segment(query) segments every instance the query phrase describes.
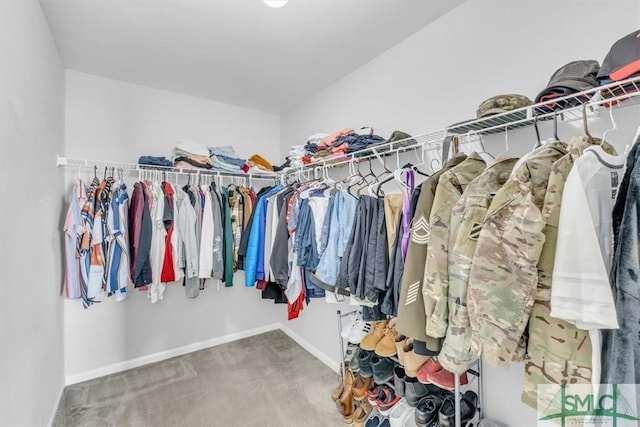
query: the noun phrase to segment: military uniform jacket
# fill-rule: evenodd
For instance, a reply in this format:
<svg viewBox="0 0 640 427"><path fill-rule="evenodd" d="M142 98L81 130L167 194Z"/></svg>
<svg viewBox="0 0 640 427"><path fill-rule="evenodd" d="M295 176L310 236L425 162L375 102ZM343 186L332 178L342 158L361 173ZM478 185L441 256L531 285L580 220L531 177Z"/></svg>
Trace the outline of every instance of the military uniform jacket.
<svg viewBox="0 0 640 427"><path fill-rule="evenodd" d="M436 338L441 338L445 336L448 323L448 255L451 215L453 207L471 181L481 174L486 165L483 159L476 153L472 153L468 158L455 167L441 175L436 192L429 220L430 230L430 236L427 251L423 289L422 288L426 320L426 335Z"/></svg>
<svg viewBox="0 0 640 427"><path fill-rule="evenodd" d="M428 349L438 353L440 349L440 340L428 337L425 332L426 320L422 295L422 287L427 248L430 235L429 218L438 182L441 175L466 159L466 155L460 154L449 160L442 169L434 174L422 183L420 194L413 217L410 232L410 239L402 279L398 309L397 323L396 327L399 333L416 340L426 342Z"/></svg>
<svg viewBox="0 0 640 427"><path fill-rule="evenodd" d="M602 144L602 148L609 154L615 154L615 148L600 139L582 135L573 138L567 146L568 153L553 164L543 205L542 214L545 225L544 231L545 240L538 264L538 281L536 295L529 321L529 339L527 347L524 390L522 397L523 402L536 409L538 403L537 388L538 384L589 384L591 379L591 362L592 348L588 332L580 329L568 322L550 316L551 285L553 272L561 204L565 183L575 161L589 146ZM548 395L545 400L555 398Z"/></svg>
<svg viewBox="0 0 640 427"><path fill-rule="evenodd" d="M471 335L467 307L467 293L468 281L477 241L487 210L496 193L508 179L517 160L516 158L496 160L478 177L471 182L453 208L451 218L448 261L449 277L448 305L449 309L448 327L439 357L439 361L445 369L455 373L461 374L466 371L471 360L471 353L470 349Z"/></svg>
<svg viewBox="0 0 640 427"><path fill-rule="evenodd" d="M535 298L537 283L537 265L544 241L544 221L541 213L552 165L567 152L564 144L556 141L548 143L523 163L496 195L487 212L479 236L470 273L467 302L472 333L471 349L474 354L483 356L487 362L499 367L508 367L512 361L523 360L525 347L523 336Z"/></svg>

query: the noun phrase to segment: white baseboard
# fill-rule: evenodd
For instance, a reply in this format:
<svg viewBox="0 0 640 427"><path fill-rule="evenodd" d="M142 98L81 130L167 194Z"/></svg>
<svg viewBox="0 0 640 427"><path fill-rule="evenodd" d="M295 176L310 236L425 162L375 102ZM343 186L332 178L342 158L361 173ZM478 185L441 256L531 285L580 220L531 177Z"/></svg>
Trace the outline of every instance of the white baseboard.
<svg viewBox="0 0 640 427"><path fill-rule="evenodd" d="M340 364L335 362L334 360L325 353L321 351L314 346L301 336L292 330L287 326L283 324L278 324L279 328L292 339L298 343L302 347L310 353L321 361L331 369L336 372L340 372Z"/></svg>
<svg viewBox="0 0 640 427"><path fill-rule="evenodd" d="M65 385L70 385L137 367L148 364L164 360L196 351L212 347L278 329L282 329L282 325L278 323L274 323L260 327L203 341L172 349L113 364L99 368L75 374L65 376Z"/></svg>
<svg viewBox="0 0 640 427"><path fill-rule="evenodd" d="M52 410L52 412L50 416L49 426L52 426L55 419L60 402L64 391L64 385L61 385L60 388L57 398L55 401L55 405Z"/></svg>

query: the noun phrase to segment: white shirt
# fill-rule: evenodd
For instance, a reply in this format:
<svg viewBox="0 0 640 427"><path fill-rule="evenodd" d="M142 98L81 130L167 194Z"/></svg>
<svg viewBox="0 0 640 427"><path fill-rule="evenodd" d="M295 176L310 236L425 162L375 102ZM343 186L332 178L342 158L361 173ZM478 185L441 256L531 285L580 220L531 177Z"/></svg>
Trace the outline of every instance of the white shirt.
<svg viewBox="0 0 640 427"><path fill-rule="evenodd" d="M571 322L581 329L618 329L616 313L609 280L609 273L613 248L612 211L617 188L621 180L625 160L624 156L615 157L607 154L598 146L586 149L583 155L577 159L567 179L563 195L560 215L551 294L551 316Z"/></svg>
<svg viewBox="0 0 640 427"><path fill-rule="evenodd" d="M576 160L566 182L561 205L555 260L551 291L551 316L571 322L581 329L588 330L592 345L592 379L594 384L599 382L601 371L601 338L600 329L618 329L618 322L609 277L613 251L612 211L618 187L622 179L625 160L625 156L612 156L604 152L599 145L585 150L583 155Z"/></svg>

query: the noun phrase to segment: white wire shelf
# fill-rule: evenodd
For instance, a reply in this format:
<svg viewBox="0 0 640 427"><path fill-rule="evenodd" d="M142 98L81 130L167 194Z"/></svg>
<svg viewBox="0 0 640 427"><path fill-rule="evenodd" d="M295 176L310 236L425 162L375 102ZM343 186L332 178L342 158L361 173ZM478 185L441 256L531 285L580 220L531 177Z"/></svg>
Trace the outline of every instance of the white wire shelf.
<svg viewBox="0 0 640 427"><path fill-rule="evenodd" d="M587 107L587 115L595 116L601 108L623 108L640 105L640 75L636 77L602 86L589 90L543 102L508 112L482 118L470 120L451 125L443 129L402 140L374 145L336 158L319 159L311 163L298 167L288 168L282 172L286 175L342 165L370 159L375 157L380 158L396 153L414 150L432 150L441 148L444 138L448 135L464 136L464 143L477 141L482 135L492 134L529 126L538 121L546 121L555 119L566 122L582 119L582 109Z"/></svg>
<svg viewBox="0 0 640 427"><path fill-rule="evenodd" d="M97 172L100 172L102 168L112 168L122 171L132 171L147 172L152 171L184 175L197 175L221 177L242 178L249 180L257 179L258 180L267 180L276 181L280 179L280 174L275 172L273 173L261 173L227 172L214 170L181 168L162 166L99 160L92 160L66 157L58 155L56 161L57 166L77 167L87 169L93 169Z"/></svg>

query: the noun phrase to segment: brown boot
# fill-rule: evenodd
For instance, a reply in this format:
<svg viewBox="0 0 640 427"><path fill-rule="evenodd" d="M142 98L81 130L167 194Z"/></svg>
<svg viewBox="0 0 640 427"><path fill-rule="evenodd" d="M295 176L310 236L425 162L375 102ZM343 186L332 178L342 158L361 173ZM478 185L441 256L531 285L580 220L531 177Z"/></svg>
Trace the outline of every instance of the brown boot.
<svg viewBox="0 0 640 427"><path fill-rule="evenodd" d="M394 337L394 341L396 348L397 354L400 365L404 366L404 353L403 349L406 343L407 339L407 337L403 335L399 334L398 334Z"/></svg>
<svg viewBox="0 0 640 427"><path fill-rule="evenodd" d="M368 351L374 351L376 347L380 340L384 337L385 329L387 325L387 321L379 321L372 324L372 329L362 340L360 344L361 349Z"/></svg>
<svg viewBox="0 0 640 427"><path fill-rule="evenodd" d="M405 372L406 376L416 378L418 371L422 365L431 359L431 357L416 354L413 350L413 340L408 340L403 349L404 355L403 354Z"/></svg>
<svg viewBox="0 0 640 427"><path fill-rule="evenodd" d="M353 384L355 380L353 375L350 370L346 370L343 386L343 391L336 403L339 411L343 417L352 415L354 410L353 393Z"/></svg>
<svg viewBox="0 0 640 427"><path fill-rule="evenodd" d="M391 319L388 324L384 331L384 336L378 343L375 348L375 353L382 357L391 357L397 354L396 344L394 339L397 334L395 327L395 319Z"/></svg>

